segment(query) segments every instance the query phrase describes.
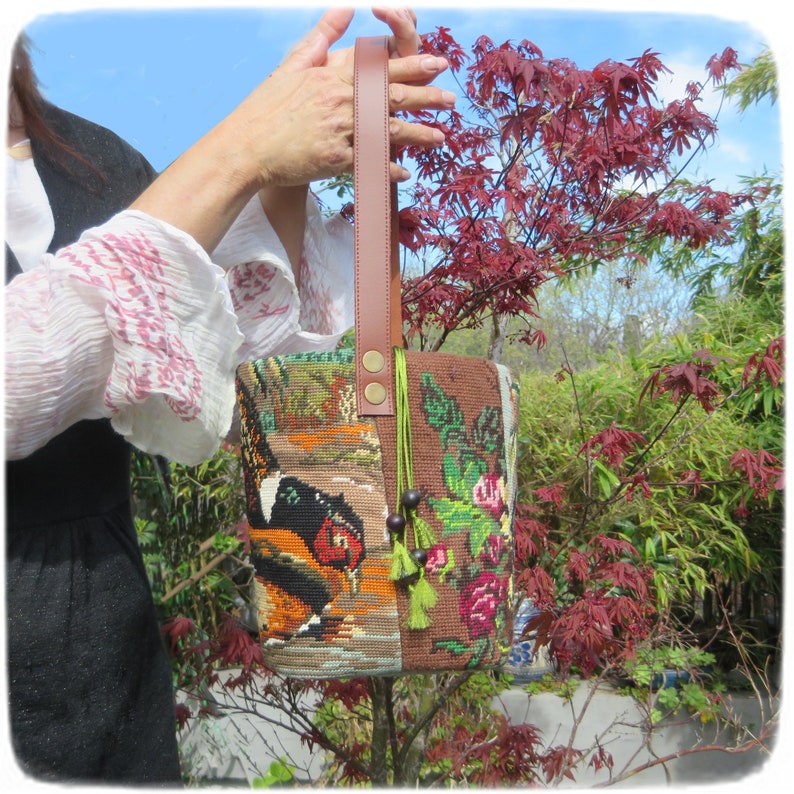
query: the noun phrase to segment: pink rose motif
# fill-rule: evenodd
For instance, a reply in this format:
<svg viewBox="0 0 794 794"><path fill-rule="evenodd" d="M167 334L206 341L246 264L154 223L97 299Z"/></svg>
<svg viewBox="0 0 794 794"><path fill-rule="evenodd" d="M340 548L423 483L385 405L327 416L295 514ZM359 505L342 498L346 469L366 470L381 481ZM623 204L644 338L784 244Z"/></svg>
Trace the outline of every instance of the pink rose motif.
<svg viewBox="0 0 794 794"><path fill-rule="evenodd" d="M446 568L449 563L448 547L441 545L434 545L428 552L428 557L425 566L426 573L438 573Z"/></svg>
<svg viewBox="0 0 794 794"><path fill-rule="evenodd" d="M479 558L483 563L498 566L501 560L505 545L505 541L503 535L491 534L486 541L480 553Z"/></svg>
<svg viewBox="0 0 794 794"><path fill-rule="evenodd" d="M463 590L459 603L459 613L465 624L472 639L487 636L493 629L498 608L507 599L508 583L506 579L498 577L493 572L483 572Z"/></svg>
<svg viewBox="0 0 794 794"><path fill-rule="evenodd" d="M475 505L490 512L497 520L505 509L505 483L503 478L495 474L483 474L473 489L473 501Z"/></svg>

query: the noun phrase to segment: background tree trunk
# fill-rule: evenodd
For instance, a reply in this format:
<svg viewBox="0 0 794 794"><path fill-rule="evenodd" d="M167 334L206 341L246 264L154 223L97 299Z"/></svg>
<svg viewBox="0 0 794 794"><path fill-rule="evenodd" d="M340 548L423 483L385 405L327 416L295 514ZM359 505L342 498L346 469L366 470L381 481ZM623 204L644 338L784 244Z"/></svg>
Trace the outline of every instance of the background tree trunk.
<svg viewBox="0 0 794 794"><path fill-rule="evenodd" d="M507 324L509 319L509 315L503 314L496 314L492 315L492 322L491 335L487 354L487 358L495 363L501 363L506 336Z"/></svg>

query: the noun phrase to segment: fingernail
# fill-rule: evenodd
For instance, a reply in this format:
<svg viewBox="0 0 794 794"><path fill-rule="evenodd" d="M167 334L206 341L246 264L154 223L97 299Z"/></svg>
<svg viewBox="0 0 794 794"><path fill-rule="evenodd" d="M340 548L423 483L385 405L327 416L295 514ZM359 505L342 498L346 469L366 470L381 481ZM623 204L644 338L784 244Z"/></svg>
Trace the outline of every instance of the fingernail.
<svg viewBox="0 0 794 794"><path fill-rule="evenodd" d="M424 69L429 72L436 73L442 70L446 66L446 61L441 58L433 56L429 56L422 59L421 64Z"/></svg>
<svg viewBox="0 0 794 794"><path fill-rule="evenodd" d="M445 135L439 130L433 130L433 140L436 145L443 145L445 141Z"/></svg>
<svg viewBox="0 0 794 794"><path fill-rule="evenodd" d="M442 90L442 100L445 104L450 105L454 105L456 102L456 96L454 93L447 90Z"/></svg>

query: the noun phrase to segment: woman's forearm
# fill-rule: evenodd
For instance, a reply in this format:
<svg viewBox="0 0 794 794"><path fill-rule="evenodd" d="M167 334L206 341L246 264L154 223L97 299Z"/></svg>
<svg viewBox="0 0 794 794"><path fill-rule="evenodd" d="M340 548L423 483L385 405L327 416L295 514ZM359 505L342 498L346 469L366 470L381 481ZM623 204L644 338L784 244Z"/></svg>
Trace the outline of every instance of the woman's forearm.
<svg viewBox="0 0 794 794"><path fill-rule="evenodd" d="M232 113L179 158L148 188L132 207L173 225L192 236L207 252L212 252L250 198L258 193L286 249L294 268L300 260L300 245L306 185L351 170L353 163L353 66L351 53L334 58L334 66L320 66L330 60L327 49L349 22L349 12L331 10L324 18L340 22L329 40L325 25L318 26ZM390 110L446 109L454 106L454 95L427 84L447 65L443 59L416 55L389 60ZM390 139L395 146L441 146L444 136L431 126L394 119ZM403 180L409 176L402 166L392 162L390 170L393 179ZM299 217L288 218L287 205L299 211Z"/></svg>
<svg viewBox="0 0 794 794"><path fill-rule="evenodd" d="M245 155L227 134L227 125L222 123L206 135L169 166L132 205L131 209L137 209L168 223L191 235L208 253L214 249L247 202L259 187L252 178Z"/></svg>
<svg viewBox="0 0 794 794"><path fill-rule="evenodd" d="M299 280L301 258L302 258L306 219L306 205L308 186L303 185L292 187L267 186L259 191L260 201L271 225L278 236L288 256L297 284Z"/></svg>

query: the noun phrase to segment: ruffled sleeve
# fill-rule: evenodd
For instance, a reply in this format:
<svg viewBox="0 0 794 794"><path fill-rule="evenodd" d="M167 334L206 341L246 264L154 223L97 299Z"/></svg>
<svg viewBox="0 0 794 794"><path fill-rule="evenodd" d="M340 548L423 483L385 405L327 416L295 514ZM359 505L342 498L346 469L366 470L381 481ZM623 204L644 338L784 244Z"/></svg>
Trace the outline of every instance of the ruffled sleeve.
<svg viewBox="0 0 794 794"><path fill-rule="evenodd" d="M255 197L210 258L190 236L141 212L124 211L99 228L87 231L77 243L44 260L40 266L15 278L6 288L5 416L7 458L23 458L80 419L109 417L115 429L137 447L191 465L212 456L230 428L234 407L234 377L237 364L248 358L315 349L331 349L353 324L352 265L352 231L343 218L324 219L310 197L299 293L284 250Z"/></svg>
<svg viewBox="0 0 794 794"><path fill-rule="evenodd" d="M311 194L307 199L307 217L301 265L299 293L286 252L269 223L258 198L252 199L212 255L214 261L227 271L227 281L244 341L238 351L240 361L276 354L332 349L354 323L353 266L353 234L351 225L339 215L324 218Z"/></svg>
<svg viewBox="0 0 794 794"><path fill-rule="evenodd" d="M242 338L221 267L214 265L192 238L141 213L126 210L96 229L87 230L77 243L44 260L38 268L16 277L6 288L5 414L7 458L23 458L79 419L109 417L115 429L139 447L191 465L212 455L230 424L234 399L233 375Z"/></svg>

